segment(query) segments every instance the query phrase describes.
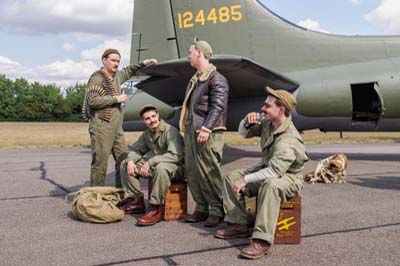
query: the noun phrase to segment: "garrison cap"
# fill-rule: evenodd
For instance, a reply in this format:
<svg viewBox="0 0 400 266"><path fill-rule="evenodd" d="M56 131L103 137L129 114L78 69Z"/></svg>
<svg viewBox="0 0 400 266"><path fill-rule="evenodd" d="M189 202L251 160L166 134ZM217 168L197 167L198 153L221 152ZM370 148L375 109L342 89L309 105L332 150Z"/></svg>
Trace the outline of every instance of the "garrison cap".
<svg viewBox="0 0 400 266"><path fill-rule="evenodd" d="M116 49L108 48L110 49L106 49L103 54L102 57L102 59L106 58L111 54L118 54L121 58L121 56L118 50Z"/></svg>
<svg viewBox="0 0 400 266"><path fill-rule="evenodd" d="M200 39L196 36L195 35L193 44L200 50L201 50L206 57L209 58L212 56L213 52L213 51L209 43L205 41L199 40Z"/></svg>
<svg viewBox="0 0 400 266"><path fill-rule="evenodd" d="M268 94L273 96L281 100L287 110L291 111L291 110L296 104L297 103L296 100L292 94L285 90L273 90L272 88L268 87L266 87L266 91Z"/></svg>
<svg viewBox="0 0 400 266"><path fill-rule="evenodd" d="M158 111L158 110L154 105L148 104L146 104L142 106L139 110L140 117L146 112L152 110L156 111L157 113Z"/></svg>

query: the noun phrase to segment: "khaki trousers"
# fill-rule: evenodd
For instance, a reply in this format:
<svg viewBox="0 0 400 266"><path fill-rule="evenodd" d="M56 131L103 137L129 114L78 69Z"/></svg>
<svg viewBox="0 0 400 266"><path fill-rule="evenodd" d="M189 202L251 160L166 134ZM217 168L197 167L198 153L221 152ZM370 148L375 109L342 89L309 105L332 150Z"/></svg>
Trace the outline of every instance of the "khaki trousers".
<svg viewBox="0 0 400 266"><path fill-rule="evenodd" d="M158 205L162 204L166 193L171 185L171 181L176 178L179 179L183 177L183 168L179 165L171 163L165 163L161 162L154 167L149 169L149 176L143 178L152 178L153 184L152 190L149 201L151 204ZM141 189L139 179L141 177L140 172L141 168L146 161L142 159L135 163L137 170L135 176L129 176L127 173L127 164L130 159L125 159L121 164L122 187L124 188L126 198L144 197L144 195Z"/></svg>
<svg viewBox="0 0 400 266"><path fill-rule="evenodd" d="M90 186L104 186L107 170L109 154L111 153L115 161L115 186L121 188L120 163L127 157L128 149L124 136L122 128L122 122L116 121L106 122L95 117L91 119L89 126L89 131L91 143L91 151L92 155L90 179Z"/></svg>
<svg viewBox="0 0 400 266"><path fill-rule="evenodd" d="M222 176L220 172L220 165L222 157L222 152L224 144L224 137L222 131L215 131L210 134L206 144L197 144L197 134L194 130L189 134L185 134L184 138L185 150L185 176L193 198L196 203L196 208L194 210L215 215L219 217L223 217L222 194Z"/></svg>
<svg viewBox="0 0 400 266"><path fill-rule="evenodd" d="M258 183L248 183L242 192L242 196L238 198L234 195L232 188L235 182L251 172L244 169L229 173L224 179L223 199L225 215L225 221L237 224L248 224L248 220L245 205L244 196L251 197L257 196L257 213L252 237L254 238L261 239L273 244L274 236L281 203L285 202L289 198L294 197L298 195L303 186L302 175L300 174L288 174L280 178L268 179L265 181Z"/></svg>

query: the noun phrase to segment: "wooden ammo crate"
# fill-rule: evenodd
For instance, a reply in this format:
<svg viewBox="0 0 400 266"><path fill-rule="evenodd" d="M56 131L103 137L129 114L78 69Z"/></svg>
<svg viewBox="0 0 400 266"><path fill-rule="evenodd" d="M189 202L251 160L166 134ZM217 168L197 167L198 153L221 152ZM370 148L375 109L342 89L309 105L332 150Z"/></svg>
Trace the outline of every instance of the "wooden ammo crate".
<svg viewBox="0 0 400 266"><path fill-rule="evenodd" d="M187 213L187 184L184 182L180 182L178 183L172 183L164 198L163 213L163 217L165 221L170 221L184 219ZM152 180L148 178L148 198L150 198L151 191L152 187Z"/></svg>
<svg viewBox="0 0 400 266"><path fill-rule="evenodd" d="M274 244L299 244L301 239L301 197L297 196L286 201L285 203L281 204L274 238ZM250 224L254 224L256 212L256 197L249 198L245 197L246 211L247 209Z"/></svg>
<svg viewBox="0 0 400 266"><path fill-rule="evenodd" d="M301 240L301 196L293 197L281 205L274 239L274 244L299 244Z"/></svg>
<svg viewBox="0 0 400 266"><path fill-rule="evenodd" d="M168 191L165 196L164 201L164 221L170 221L184 219L187 213L187 183L176 183L171 185Z"/></svg>

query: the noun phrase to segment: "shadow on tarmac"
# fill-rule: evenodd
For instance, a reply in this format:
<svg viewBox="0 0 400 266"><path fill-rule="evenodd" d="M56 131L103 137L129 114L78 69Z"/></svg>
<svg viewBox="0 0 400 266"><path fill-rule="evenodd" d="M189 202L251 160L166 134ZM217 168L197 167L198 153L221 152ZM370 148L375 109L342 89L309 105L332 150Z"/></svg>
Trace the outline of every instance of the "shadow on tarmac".
<svg viewBox="0 0 400 266"><path fill-rule="evenodd" d="M57 197L64 196L69 193L76 191L78 191L80 188L85 187L90 185L90 181L85 181L85 183L81 185L77 185L70 187L66 187L50 178L47 175L46 163L42 161L41 161L39 167L32 168L29 170L34 171L40 171L41 173L39 178L43 180L50 183L56 187L57 188L49 192L49 196L52 197ZM60 194L60 190L66 193L64 194Z"/></svg>
<svg viewBox="0 0 400 266"><path fill-rule="evenodd" d="M173 257L189 255L198 254L209 252L220 251L220 250L231 249L232 247L236 247L239 248L244 246L248 244L246 243L242 244L237 244L233 246L226 246L215 248L215 247L207 249L201 249L193 251L184 252L168 254L169 255L162 255L149 257L145 257L128 260L117 261L101 264L96 264L93 266L107 266L124 264L129 263L140 262L154 260L160 259L164 261L168 266L178 265L173 259Z"/></svg>
<svg viewBox="0 0 400 266"><path fill-rule="evenodd" d="M358 177L357 180L346 181L353 185L371 188L377 189L390 190L400 190L400 176L376 176L376 179Z"/></svg>
<svg viewBox="0 0 400 266"><path fill-rule="evenodd" d="M215 252L213 251L235 248L239 250L244 247L248 245L248 239L229 239L224 241L229 242L229 245L216 248L202 249L186 252L174 253L163 255L147 257L138 258L127 260L116 261L102 264L97 264L94 266L106 266L117 265L121 264L154 260L159 259L163 260L168 265L178 265L173 258L179 256L191 255L209 252ZM386 224L366 227L326 232L316 233L317 234L302 235L302 238L308 238L317 237L325 235L341 234L346 233L364 231L369 231L373 229L390 227L400 225L400 223L392 223L390 224ZM190 224L194 227L203 229L208 232L215 229L210 230L204 227L202 223Z"/></svg>

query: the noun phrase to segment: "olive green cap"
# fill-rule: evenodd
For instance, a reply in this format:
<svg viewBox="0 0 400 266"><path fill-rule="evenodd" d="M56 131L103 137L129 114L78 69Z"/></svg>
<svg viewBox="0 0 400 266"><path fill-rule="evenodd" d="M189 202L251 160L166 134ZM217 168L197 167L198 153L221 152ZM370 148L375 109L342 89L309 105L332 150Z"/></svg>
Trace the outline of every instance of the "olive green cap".
<svg viewBox="0 0 400 266"><path fill-rule="evenodd" d="M116 49L108 48L110 49L106 49L103 54L102 57L102 59L106 58L111 54L118 54L121 58L121 56L118 50Z"/></svg>
<svg viewBox="0 0 400 266"><path fill-rule="evenodd" d="M202 51L204 55L208 58L212 58L211 57L213 53L212 49L209 43L205 41L199 40L200 39L196 36L194 39L193 45L195 45L198 49Z"/></svg>
<svg viewBox="0 0 400 266"><path fill-rule="evenodd" d="M143 105L139 110L139 113L140 117L146 112L152 110L156 111L157 113L158 111L158 110L154 105L148 104Z"/></svg>
<svg viewBox="0 0 400 266"><path fill-rule="evenodd" d="M281 100L287 110L291 111L292 109L296 104L297 103L295 98L292 94L285 90L273 90L272 88L268 87L266 87L266 90L267 94L271 95Z"/></svg>

